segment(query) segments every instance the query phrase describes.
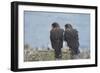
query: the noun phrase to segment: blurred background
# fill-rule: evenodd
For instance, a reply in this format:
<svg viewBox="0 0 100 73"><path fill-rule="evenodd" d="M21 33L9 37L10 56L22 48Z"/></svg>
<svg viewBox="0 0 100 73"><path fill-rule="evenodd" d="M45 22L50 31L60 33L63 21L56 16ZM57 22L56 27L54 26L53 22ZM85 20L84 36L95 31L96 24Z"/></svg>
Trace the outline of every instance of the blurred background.
<svg viewBox="0 0 100 73"><path fill-rule="evenodd" d="M63 13L57 12L59 13L55 12L39 12L29 11L25 11L24 14L24 41L25 39L24 43L27 44L33 48L49 48L47 47L51 48L50 37L51 24L54 22L57 22L60 26L63 30L64 29L64 25L67 23L68 23L72 24L73 28L77 29L79 33L79 36L80 48L88 48L89 50L90 46L90 16L89 14L77 13ZM65 42L63 47L66 47L66 43Z"/></svg>

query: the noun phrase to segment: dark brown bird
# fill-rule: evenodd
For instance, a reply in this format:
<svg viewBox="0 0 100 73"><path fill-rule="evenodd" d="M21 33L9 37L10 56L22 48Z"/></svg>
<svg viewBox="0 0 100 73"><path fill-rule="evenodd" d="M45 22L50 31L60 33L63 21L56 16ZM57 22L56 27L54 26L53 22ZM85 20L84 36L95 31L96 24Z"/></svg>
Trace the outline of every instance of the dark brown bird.
<svg viewBox="0 0 100 73"><path fill-rule="evenodd" d="M71 51L71 55L78 55L80 53L79 48L79 42L78 31L77 30L72 28L71 24L66 24L65 26L64 39L67 43L67 44Z"/></svg>
<svg viewBox="0 0 100 73"><path fill-rule="evenodd" d="M58 23L53 23L52 26L52 28L50 32L50 37L52 48L54 49L55 53L55 57L56 59L60 59L62 54L61 53L61 49L63 46L63 34L64 30L60 28Z"/></svg>

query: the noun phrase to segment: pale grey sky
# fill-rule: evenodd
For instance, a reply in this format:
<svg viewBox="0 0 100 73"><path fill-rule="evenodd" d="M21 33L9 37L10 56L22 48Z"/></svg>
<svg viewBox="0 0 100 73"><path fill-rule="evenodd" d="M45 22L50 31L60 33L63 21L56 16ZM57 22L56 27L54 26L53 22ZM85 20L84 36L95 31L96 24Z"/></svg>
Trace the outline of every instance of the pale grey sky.
<svg viewBox="0 0 100 73"><path fill-rule="evenodd" d="M32 48L41 47L48 47L49 44L50 46L50 40L49 36L50 34L51 24L54 22L58 22L60 26L60 27L64 29L64 25L67 23L72 23L74 28L75 28L79 31L79 35L80 47L83 48L89 48L90 44L90 39L89 41L90 37L90 15L88 14L82 14L76 13L78 14L70 13L64 13L48 12L39 12L25 11L24 14L24 39L25 44L29 44Z"/></svg>

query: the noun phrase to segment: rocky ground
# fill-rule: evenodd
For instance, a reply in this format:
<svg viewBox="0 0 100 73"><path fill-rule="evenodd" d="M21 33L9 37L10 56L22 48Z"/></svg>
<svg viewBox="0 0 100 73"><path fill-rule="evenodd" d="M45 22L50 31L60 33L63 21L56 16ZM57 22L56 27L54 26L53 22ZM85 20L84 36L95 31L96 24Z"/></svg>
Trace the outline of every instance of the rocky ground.
<svg viewBox="0 0 100 73"><path fill-rule="evenodd" d="M25 62L34 61L46 61L55 60L54 55L54 50L53 49L49 49L48 51L48 49L44 50L35 50L31 48L27 47L29 48L25 48L24 51L24 60ZM89 59L90 57L90 51L85 49L86 50L81 49L80 51L82 52L79 54L77 59ZM69 49L63 49L62 52L62 60L69 60L71 59L70 56L71 58L70 53Z"/></svg>

